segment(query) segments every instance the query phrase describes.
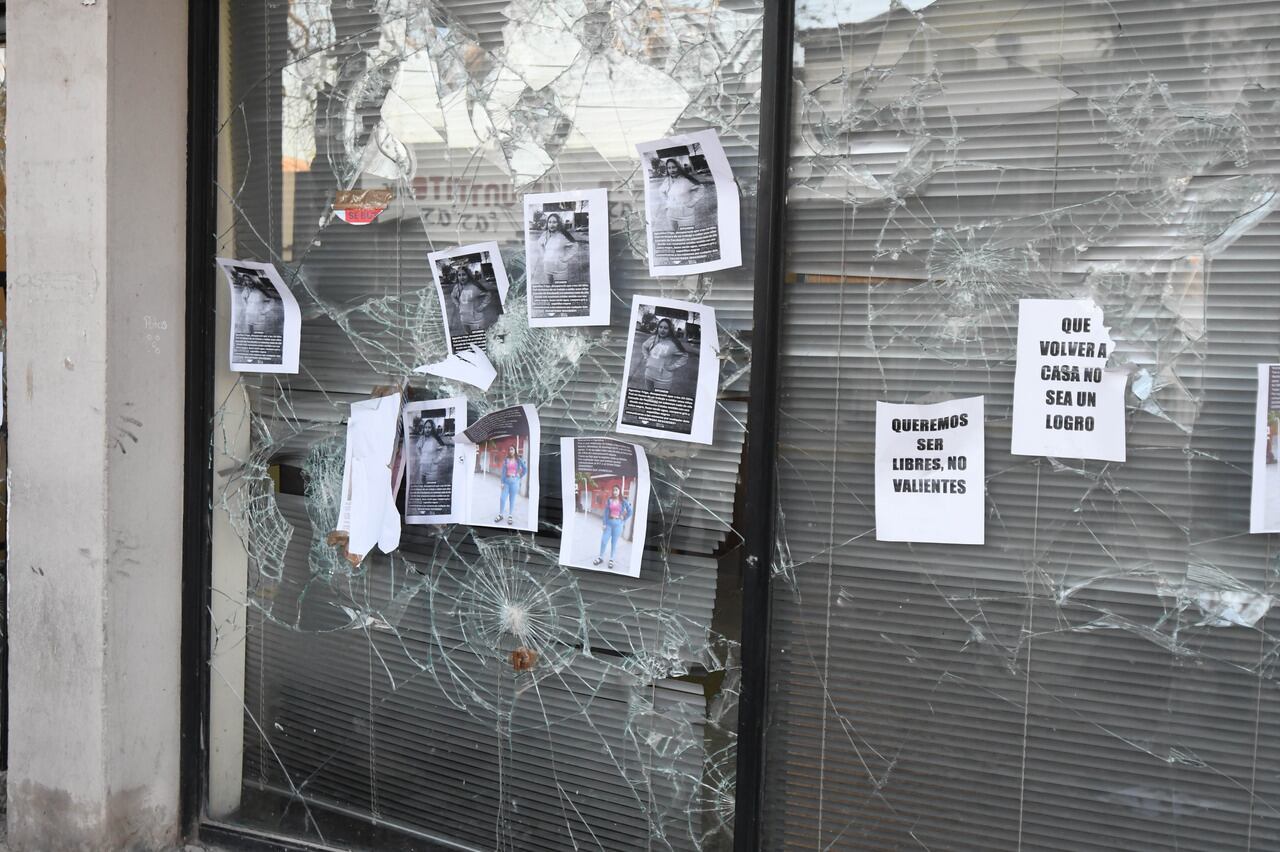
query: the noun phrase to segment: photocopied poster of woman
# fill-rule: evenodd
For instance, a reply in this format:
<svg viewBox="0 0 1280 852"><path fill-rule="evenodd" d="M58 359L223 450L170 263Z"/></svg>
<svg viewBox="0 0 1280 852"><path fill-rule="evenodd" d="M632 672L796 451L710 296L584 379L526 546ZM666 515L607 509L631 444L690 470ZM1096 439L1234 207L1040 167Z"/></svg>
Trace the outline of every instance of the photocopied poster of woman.
<svg viewBox="0 0 1280 852"><path fill-rule="evenodd" d="M458 442L460 459L466 470L466 522L472 525L537 531L539 492L539 456L540 424L536 409L530 405L519 405L498 410L482 417L462 432Z"/></svg>
<svg viewBox="0 0 1280 852"><path fill-rule="evenodd" d="M428 257L439 299L450 353L468 352L474 346L482 351L486 349L486 332L503 313L509 282L496 241L456 247L448 250L429 253Z"/></svg>
<svg viewBox="0 0 1280 852"><path fill-rule="evenodd" d="M632 333L628 341L617 429L621 433L710 444L712 440L719 371L719 344L714 309L706 305L656 297L634 296L631 315Z"/></svg>
<svg viewBox="0 0 1280 852"><path fill-rule="evenodd" d="M606 188L592 189L524 196L528 319L531 327L608 325L610 321L610 290L608 244L608 201Z"/></svg>
<svg viewBox="0 0 1280 852"><path fill-rule="evenodd" d="M461 521L465 498L465 478L468 471L460 460L460 454L455 442L457 434L467 427L467 399L460 397L406 403L402 414L404 451L406 461L405 522L412 524L437 524Z"/></svg>
<svg viewBox="0 0 1280 852"><path fill-rule="evenodd" d="M216 263L226 276L231 292L230 370L242 372L298 374L301 328L301 315L298 303L273 264L218 258Z"/></svg>
<svg viewBox="0 0 1280 852"><path fill-rule="evenodd" d="M612 438L586 437L582 438L561 438L561 475L564 518L558 563L570 567L602 571L630 577L639 577L646 535L650 482L646 455L642 447Z"/></svg>
<svg viewBox="0 0 1280 852"><path fill-rule="evenodd" d="M677 276L737 267L741 265L740 220L740 199L730 166L714 130L705 130L636 145L644 178L647 219L647 239L650 274L654 276Z"/></svg>

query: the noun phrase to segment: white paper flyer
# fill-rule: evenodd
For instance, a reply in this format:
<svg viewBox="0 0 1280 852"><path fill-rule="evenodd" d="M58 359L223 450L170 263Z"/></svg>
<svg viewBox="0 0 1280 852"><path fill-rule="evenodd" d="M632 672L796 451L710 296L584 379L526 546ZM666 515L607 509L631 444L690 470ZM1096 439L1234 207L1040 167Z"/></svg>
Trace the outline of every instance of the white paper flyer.
<svg viewBox="0 0 1280 852"><path fill-rule="evenodd" d="M876 402L875 485L876 540L897 541L925 543L983 544L985 539L985 490L984 397L980 396L932 404L917 405Z"/></svg>
<svg viewBox="0 0 1280 852"><path fill-rule="evenodd" d="M486 351L486 332L503 314L509 283L496 241L456 247L448 250L429 253L428 258L440 303L450 353L469 352L473 347Z"/></svg>
<svg viewBox="0 0 1280 852"><path fill-rule="evenodd" d="M467 428L467 399L460 397L407 403L403 408L404 453L406 460L405 501L405 522L411 524L437 524L463 521L467 469L461 462L461 454L455 442L459 433Z"/></svg>
<svg viewBox="0 0 1280 852"><path fill-rule="evenodd" d="M492 412L461 432L458 442L459 454L466 473L466 522L473 525L536 531L538 522L540 425L536 409L530 405L518 405Z"/></svg>
<svg viewBox="0 0 1280 852"><path fill-rule="evenodd" d="M1025 299L1020 301L1013 411L1011 452L1016 455L1048 456L1124 462L1126 456L1124 402L1127 373L1105 367L1114 345L1100 308L1090 299L1045 300Z"/></svg>
<svg viewBox="0 0 1280 852"><path fill-rule="evenodd" d="M611 438L564 438L560 441L562 497L564 516L558 563L571 567L602 571L632 577L639 577L646 535L649 488L649 470L644 449L636 445Z"/></svg>
<svg viewBox="0 0 1280 852"><path fill-rule="evenodd" d="M718 337L714 308L702 304L645 296L634 296L617 428L620 433L711 444L719 376Z"/></svg>
<svg viewBox="0 0 1280 852"><path fill-rule="evenodd" d="M227 279L231 292L230 370L242 372L295 374L299 371L301 316L299 305L273 264L222 258L216 258L217 264Z"/></svg>
<svg viewBox="0 0 1280 852"><path fill-rule="evenodd" d="M645 186L649 269L652 276L678 276L737 267L741 265L740 220L740 198L727 157L714 130L706 130L637 144Z"/></svg>
<svg viewBox="0 0 1280 852"><path fill-rule="evenodd" d="M530 327L550 327L608 325L610 321L610 289L608 243L608 201L606 188L528 195L524 199L527 295L528 318Z"/></svg>

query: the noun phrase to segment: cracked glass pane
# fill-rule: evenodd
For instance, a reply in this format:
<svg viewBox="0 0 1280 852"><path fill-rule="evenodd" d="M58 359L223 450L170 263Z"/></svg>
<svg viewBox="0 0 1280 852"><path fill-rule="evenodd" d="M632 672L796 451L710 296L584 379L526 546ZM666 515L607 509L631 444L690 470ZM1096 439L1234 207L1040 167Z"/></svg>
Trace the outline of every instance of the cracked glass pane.
<svg viewBox="0 0 1280 852"><path fill-rule="evenodd" d="M218 373L215 380L212 625L208 818L327 844L375 848L560 849L727 849L732 841L740 632L739 509L752 317L751 247L756 189L762 14L759 2L597 3L578 0L228 0L224 25L220 143L218 255L274 262L303 312L301 371L296 377ZM542 423L542 525L537 535L448 526L405 526L399 549L351 564L336 536L349 404L408 378L415 398L469 397L472 418L512 405L535 405ZM714 445L703 447L643 439L651 470L648 542L639 579L561 568L556 559L560 522L558 437L613 433L631 300L637 293L706 302L716 308L722 347ZM742 192L743 268L683 278L650 279L645 260L643 179L635 143L710 127L720 135ZM522 195L599 186L608 187L613 327L530 328L525 318ZM497 378L488 391L412 373L447 354L427 252L497 240L512 284L504 314L487 339ZM392 190L392 204L369 225L349 226L332 209L339 190ZM219 288L218 364L225 364L227 297Z"/></svg>
<svg viewBox="0 0 1280 852"><path fill-rule="evenodd" d="M3 188L7 181L6 159L7 145L7 83L5 45L0 42L0 257L3 257L3 236L7 231L7 204Z"/></svg>
<svg viewBox="0 0 1280 852"><path fill-rule="evenodd" d="M1280 348L1280 217L1277 179L1280 5L1272 0L1231 3L1024 0L798 1L782 367L781 528L774 582L765 849L1260 849L1280 846L1280 704L1270 606L1278 590L1275 538L1249 535L1249 480L1256 363L1274 361ZM1111 361L1126 371L1126 464L1015 456L1008 453L1019 298L1093 298L1118 345ZM979 394L986 397L986 545L973 547L876 542L872 502L875 402L924 403Z"/></svg>

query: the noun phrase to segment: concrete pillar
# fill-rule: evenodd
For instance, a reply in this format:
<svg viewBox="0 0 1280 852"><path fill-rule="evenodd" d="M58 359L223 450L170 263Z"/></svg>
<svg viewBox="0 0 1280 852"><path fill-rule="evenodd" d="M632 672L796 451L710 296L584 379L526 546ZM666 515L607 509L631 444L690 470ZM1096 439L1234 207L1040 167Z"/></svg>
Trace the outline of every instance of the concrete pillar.
<svg viewBox="0 0 1280 852"><path fill-rule="evenodd" d="M8 139L9 317L7 366L10 440L9 570L10 666L9 842L14 850L162 849L178 841L180 626L182 499L187 34L185 0L24 0L8 4Z"/></svg>

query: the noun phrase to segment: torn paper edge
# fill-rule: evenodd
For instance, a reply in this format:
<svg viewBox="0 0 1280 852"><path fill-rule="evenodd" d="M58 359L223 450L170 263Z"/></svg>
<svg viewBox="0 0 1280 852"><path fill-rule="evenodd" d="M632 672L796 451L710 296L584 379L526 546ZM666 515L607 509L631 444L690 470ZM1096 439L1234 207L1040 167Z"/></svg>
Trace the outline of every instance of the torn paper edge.
<svg viewBox="0 0 1280 852"><path fill-rule="evenodd" d="M476 387L486 392L496 378L496 371L484 351L473 346L470 350L448 355L443 361L417 367L412 372L419 374L429 374L450 380L462 382Z"/></svg>
<svg viewBox="0 0 1280 852"><path fill-rule="evenodd" d="M394 394L351 403L347 426L341 502L337 530L348 534L347 548L352 557L363 558L376 546L386 554L399 546L401 523L393 489L394 472L392 468L395 457L403 394Z"/></svg>

